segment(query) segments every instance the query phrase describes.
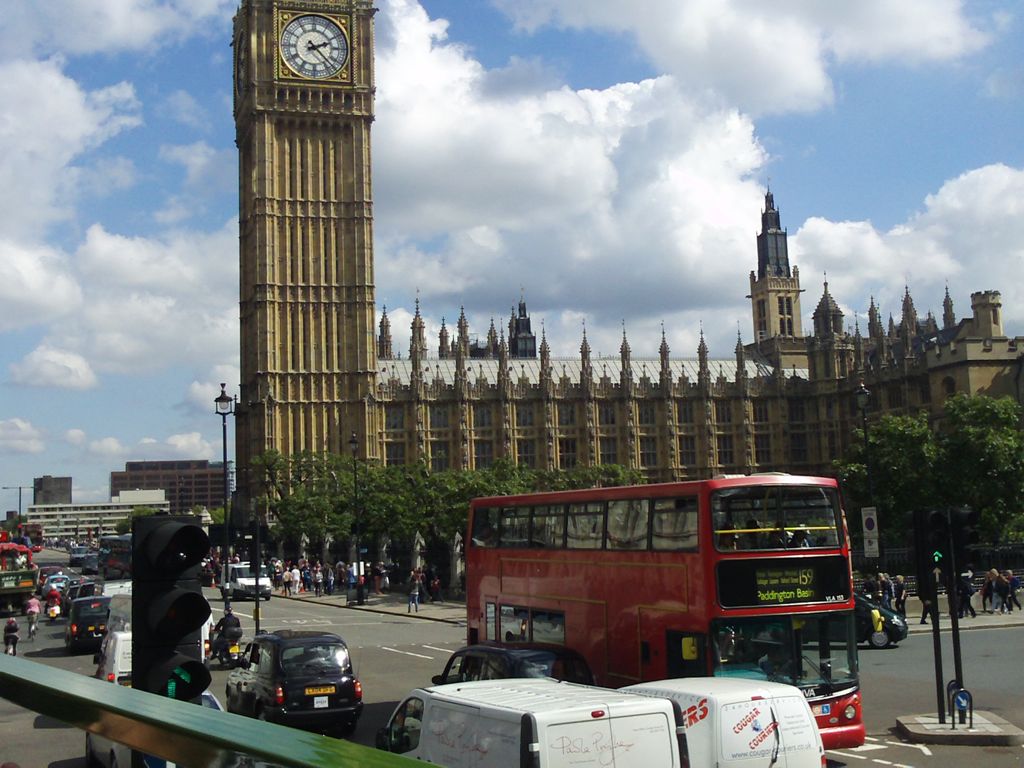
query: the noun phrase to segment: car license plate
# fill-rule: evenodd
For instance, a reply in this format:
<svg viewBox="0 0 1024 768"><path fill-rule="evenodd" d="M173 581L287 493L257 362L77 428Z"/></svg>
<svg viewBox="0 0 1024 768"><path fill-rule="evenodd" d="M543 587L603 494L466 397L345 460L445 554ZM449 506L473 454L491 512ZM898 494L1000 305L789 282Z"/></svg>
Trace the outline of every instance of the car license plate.
<svg viewBox="0 0 1024 768"><path fill-rule="evenodd" d="M309 687L305 688L305 695L312 696L335 693L336 687L332 685L326 686Z"/></svg>
<svg viewBox="0 0 1024 768"><path fill-rule="evenodd" d="M325 695L323 696L318 696L314 697L314 708L328 708L328 701L329 697Z"/></svg>

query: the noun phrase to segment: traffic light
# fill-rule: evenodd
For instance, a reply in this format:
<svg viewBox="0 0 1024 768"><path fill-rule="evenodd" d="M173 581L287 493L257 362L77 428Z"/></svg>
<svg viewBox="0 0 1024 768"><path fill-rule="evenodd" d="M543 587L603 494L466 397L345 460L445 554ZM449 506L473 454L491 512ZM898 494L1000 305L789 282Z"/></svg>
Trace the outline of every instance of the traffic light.
<svg viewBox="0 0 1024 768"><path fill-rule="evenodd" d="M201 559L209 552L208 536L191 516L152 515L134 518L133 523L132 651L132 684L134 688L180 700L192 700L210 686L211 676L200 658L200 631L210 614L210 606L202 593L199 575Z"/></svg>
<svg viewBox="0 0 1024 768"><path fill-rule="evenodd" d="M978 543L979 537L977 526L980 520L980 512L969 507L965 506L950 510L950 520L954 546L954 560L958 572L964 572L973 559L970 550L972 546Z"/></svg>
<svg viewBox="0 0 1024 768"><path fill-rule="evenodd" d="M950 548L950 530L949 517L946 511L933 510L929 512L927 526L928 555L934 568L935 567L945 568L949 563L951 553Z"/></svg>

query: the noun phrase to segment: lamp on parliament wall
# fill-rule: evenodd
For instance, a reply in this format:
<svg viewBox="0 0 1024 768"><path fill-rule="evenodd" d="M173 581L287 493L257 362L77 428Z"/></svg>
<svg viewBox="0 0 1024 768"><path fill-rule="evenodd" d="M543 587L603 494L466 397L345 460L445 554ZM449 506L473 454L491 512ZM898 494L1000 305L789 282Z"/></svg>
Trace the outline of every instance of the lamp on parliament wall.
<svg viewBox="0 0 1024 768"><path fill-rule="evenodd" d="M230 482L227 455L227 417L235 413L235 399L226 394L226 383L220 383L221 392L215 399L215 412L222 418L222 449L223 471L224 509L224 541L222 557L222 584L226 582L227 565L229 558L230 536Z"/></svg>
<svg viewBox="0 0 1024 768"><path fill-rule="evenodd" d="M359 503L358 469L357 452L359 445L355 430L353 431L349 441L353 463L353 483L354 497L353 501L355 516L355 525L356 575L356 592L358 605L365 605L364 581L360 540L360 525L361 513Z"/></svg>

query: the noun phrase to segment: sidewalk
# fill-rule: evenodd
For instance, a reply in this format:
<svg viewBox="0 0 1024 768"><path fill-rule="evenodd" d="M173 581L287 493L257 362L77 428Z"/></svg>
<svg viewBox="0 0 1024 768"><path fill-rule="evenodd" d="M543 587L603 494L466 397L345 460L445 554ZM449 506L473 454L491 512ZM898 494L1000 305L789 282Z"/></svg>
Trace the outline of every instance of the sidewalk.
<svg viewBox="0 0 1024 768"><path fill-rule="evenodd" d="M344 590L333 595L317 597L312 593L301 593L297 595L287 596L287 599L311 602L343 608L389 614L406 615L420 619L465 625L466 621L466 606L464 600L438 602L432 603L428 600L420 604L418 612L414 609L410 612L408 604L408 596L402 590L379 594L365 593L364 606L357 605L354 590L349 601ZM276 591L273 598L278 599L286 598Z"/></svg>
<svg viewBox="0 0 1024 768"><path fill-rule="evenodd" d="M965 631L977 629L989 629L999 627L1024 626L1024 611L1019 610L1006 614L991 614L985 613L976 607L977 617L972 619L969 615L959 621L959 631ZM920 601L916 596L908 597L906 608L906 616L909 632L913 634L932 631L930 623L921 624L922 605ZM947 596L943 595L939 597L940 619L940 630L944 632L950 631L951 625Z"/></svg>

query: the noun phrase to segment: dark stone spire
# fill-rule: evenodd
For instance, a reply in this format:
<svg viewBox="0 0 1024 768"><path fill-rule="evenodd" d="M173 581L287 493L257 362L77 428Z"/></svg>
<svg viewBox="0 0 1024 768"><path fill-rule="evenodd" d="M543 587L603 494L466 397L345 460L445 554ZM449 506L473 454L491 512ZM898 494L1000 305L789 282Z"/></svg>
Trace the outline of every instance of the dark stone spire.
<svg viewBox="0 0 1024 768"><path fill-rule="evenodd" d="M945 290L945 297L943 301L943 329L947 329L955 327L956 323L952 300L949 293L948 284Z"/></svg>
<svg viewBox="0 0 1024 768"><path fill-rule="evenodd" d="M819 338L826 338L843 335L843 313L829 292L827 278L824 282L823 294L813 314L814 335Z"/></svg>
<svg viewBox="0 0 1024 768"><path fill-rule="evenodd" d="M446 326L445 318L443 316L441 326L439 333L438 355L439 359L445 359L450 358L452 352L449 332Z"/></svg>
<svg viewBox="0 0 1024 768"><path fill-rule="evenodd" d="M707 388L710 384L710 371L708 361L708 349L705 340L702 327L700 328L700 338L698 348L698 360L699 364L698 377L698 383L702 386Z"/></svg>
<svg viewBox="0 0 1024 768"><path fill-rule="evenodd" d="M410 358L420 360L426 357L427 351L424 322L421 315L419 298L417 297L415 304L415 313L411 325L410 350L409 352Z"/></svg>
<svg viewBox="0 0 1024 768"><path fill-rule="evenodd" d="M393 359L393 351L390 321L387 315L386 304L382 308L382 313L379 325L379 333L377 343L377 353L378 359Z"/></svg>
<svg viewBox="0 0 1024 768"><path fill-rule="evenodd" d="M762 213L762 232L757 235L758 265L757 278L761 279L768 277L792 277L788 256L787 233L781 226L780 214L775 205L773 196L769 188L766 192L765 199L765 207Z"/></svg>
<svg viewBox="0 0 1024 768"><path fill-rule="evenodd" d="M465 316L464 307L460 307L460 315L457 324L458 335L457 336L457 346L465 357L469 356L470 343L469 338L468 321Z"/></svg>

